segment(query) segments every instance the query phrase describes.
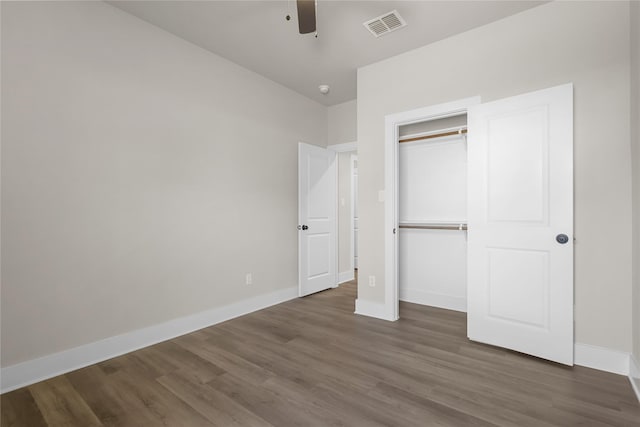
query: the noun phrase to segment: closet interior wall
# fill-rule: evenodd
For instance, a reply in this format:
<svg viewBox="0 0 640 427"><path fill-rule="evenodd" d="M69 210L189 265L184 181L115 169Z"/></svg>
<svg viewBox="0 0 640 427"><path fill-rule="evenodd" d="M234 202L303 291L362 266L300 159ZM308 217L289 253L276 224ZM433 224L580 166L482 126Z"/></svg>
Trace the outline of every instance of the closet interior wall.
<svg viewBox="0 0 640 427"><path fill-rule="evenodd" d="M400 300L466 312L466 274L467 252L466 227L467 183L466 114L402 126L399 133L399 278ZM442 134L451 134L446 136L436 136Z"/></svg>

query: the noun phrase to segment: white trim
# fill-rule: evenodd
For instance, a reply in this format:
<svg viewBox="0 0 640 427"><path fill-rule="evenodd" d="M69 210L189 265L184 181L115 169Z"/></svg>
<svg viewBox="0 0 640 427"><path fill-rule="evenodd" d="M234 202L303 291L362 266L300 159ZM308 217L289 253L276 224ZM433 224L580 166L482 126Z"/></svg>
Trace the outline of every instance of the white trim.
<svg viewBox="0 0 640 427"><path fill-rule="evenodd" d="M234 303L137 330L34 359L0 369L1 391L3 393L63 374L78 369L145 347L183 335L212 325L293 299L298 297L298 287L294 286Z"/></svg>
<svg viewBox="0 0 640 427"><path fill-rule="evenodd" d="M481 98L477 96L460 100L389 115L385 116L385 217L384 221L385 249L385 296L386 312L391 313L392 320L396 320L399 316L398 256L397 236L394 232L398 226L398 148L399 126L414 123L463 114L472 106L480 104Z"/></svg>
<svg viewBox="0 0 640 427"><path fill-rule="evenodd" d="M347 142L349 143L345 143L329 145L328 144L327 148L337 152L346 152L357 151L357 142Z"/></svg>
<svg viewBox="0 0 640 427"><path fill-rule="evenodd" d="M358 154L351 154L349 159L350 165L350 192L351 190L350 199L350 245L350 270L353 271L357 266L355 262L355 209L357 201L355 196L356 190L355 186L354 163L357 162Z"/></svg>
<svg viewBox="0 0 640 427"><path fill-rule="evenodd" d="M392 313L389 312L386 305L382 303L378 303L360 299L356 299L355 304L355 314L376 318L384 320L391 321L397 320L392 317Z"/></svg>
<svg viewBox="0 0 640 427"><path fill-rule="evenodd" d="M467 312L467 306L466 297L458 297L430 292L417 289L403 288L400 291L400 300L412 303L437 307L445 309L463 312Z"/></svg>
<svg viewBox="0 0 640 427"><path fill-rule="evenodd" d="M340 183L339 178L339 161L337 152L336 152L333 159L333 163L335 187L334 192L335 196L334 205L334 237L335 235L334 243L334 260L335 264L334 273L334 284L333 288L337 288L340 284L339 277L339 246L340 242L339 227L339 187Z"/></svg>
<svg viewBox="0 0 640 427"><path fill-rule="evenodd" d="M297 184L298 188L297 195L297 215L298 227L304 224L301 211L302 196L301 179L301 175L300 166L302 162L301 146L306 142L298 141L297 164ZM300 229L298 229L297 237L298 249L297 247L298 287L298 296L303 297L302 286L302 259L300 254L302 253L302 239Z"/></svg>
<svg viewBox="0 0 640 427"><path fill-rule="evenodd" d="M631 383L633 389L639 402L640 402L640 364L632 353L629 358L629 379Z"/></svg>
<svg viewBox="0 0 640 427"><path fill-rule="evenodd" d="M574 364L599 370L622 375L629 375L630 354L625 352L587 344L574 343Z"/></svg>
<svg viewBox="0 0 640 427"><path fill-rule="evenodd" d="M354 270L352 269L353 270L342 272L340 272L338 278L338 284L341 284L350 281L354 280L355 278Z"/></svg>

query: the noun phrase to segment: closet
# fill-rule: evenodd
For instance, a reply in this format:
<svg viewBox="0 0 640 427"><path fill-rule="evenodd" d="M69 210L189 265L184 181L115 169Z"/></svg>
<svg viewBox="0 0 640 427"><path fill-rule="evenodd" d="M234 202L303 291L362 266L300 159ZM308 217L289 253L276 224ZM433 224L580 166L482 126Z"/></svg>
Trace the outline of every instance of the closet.
<svg viewBox="0 0 640 427"><path fill-rule="evenodd" d="M467 335L471 340L502 347L569 365L574 361L573 305L573 84L566 84L482 103L479 96L385 115L385 282L385 303L378 312L378 317L395 320L400 317L399 300L467 312Z"/></svg>
<svg viewBox="0 0 640 427"><path fill-rule="evenodd" d="M467 115L463 114L455 116L401 126L399 128L398 169L398 211L399 239L398 243L399 291L399 300L466 312L467 278L467 137Z"/></svg>

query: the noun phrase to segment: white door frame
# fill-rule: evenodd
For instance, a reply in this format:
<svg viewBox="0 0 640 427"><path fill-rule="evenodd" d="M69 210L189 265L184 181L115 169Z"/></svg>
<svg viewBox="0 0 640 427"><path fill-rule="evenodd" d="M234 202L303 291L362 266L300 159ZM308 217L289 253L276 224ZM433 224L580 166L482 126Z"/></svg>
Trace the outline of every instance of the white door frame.
<svg viewBox="0 0 640 427"><path fill-rule="evenodd" d="M480 95L455 101L393 114L385 115L385 217L384 221L385 231L385 299L384 308L386 320L396 321L399 317L398 251L397 231L398 227L398 152L399 126L442 118L463 114L472 106L480 104L481 100Z"/></svg>
<svg viewBox="0 0 640 427"><path fill-rule="evenodd" d="M355 278L355 243L356 245L355 236L355 210L357 201L355 195L356 197L356 185L354 177L354 172L355 168L354 165L357 161L357 152L350 154L350 181L351 195L350 218L350 266Z"/></svg>
<svg viewBox="0 0 640 427"><path fill-rule="evenodd" d="M350 233L350 271L351 275L349 279L339 277L342 272L339 271L339 236L337 235L336 244L337 264L336 262L337 270L336 288L341 283L355 279L354 278L354 240L355 226L353 217L354 211L354 199L353 195L354 191L353 186L353 166L352 159L350 159L350 184L351 192L350 221L349 229ZM340 144L328 145L327 148L339 153L353 152L357 156L357 142L349 142ZM336 180L338 186L340 185L338 176ZM338 231L339 230L338 221L336 221ZM340 194L337 188L336 194ZM336 205L337 207L339 202L338 200ZM338 218L337 213L336 216Z"/></svg>

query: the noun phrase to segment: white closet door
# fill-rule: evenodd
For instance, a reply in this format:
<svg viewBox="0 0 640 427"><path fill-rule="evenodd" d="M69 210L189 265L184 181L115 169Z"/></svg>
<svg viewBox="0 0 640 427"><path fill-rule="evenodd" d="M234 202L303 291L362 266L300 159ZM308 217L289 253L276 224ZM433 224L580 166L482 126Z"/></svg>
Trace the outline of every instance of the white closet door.
<svg viewBox="0 0 640 427"><path fill-rule="evenodd" d="M470 339L507 348L569 365L573 363L573 89L570 84L478 105L468 110L468 225L468 335Z"/></svg>

